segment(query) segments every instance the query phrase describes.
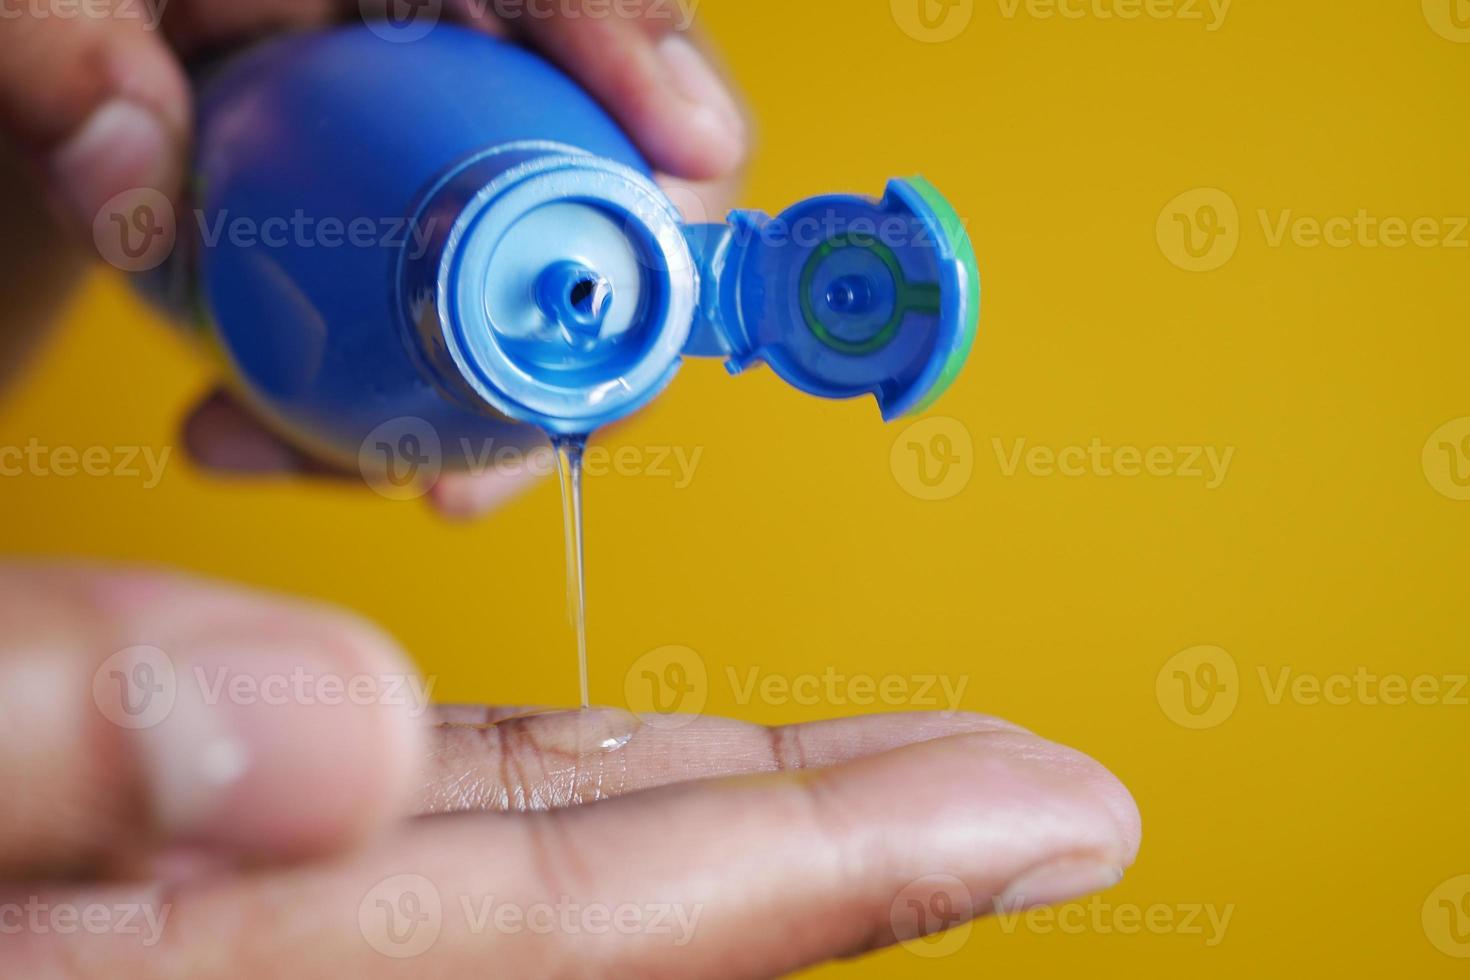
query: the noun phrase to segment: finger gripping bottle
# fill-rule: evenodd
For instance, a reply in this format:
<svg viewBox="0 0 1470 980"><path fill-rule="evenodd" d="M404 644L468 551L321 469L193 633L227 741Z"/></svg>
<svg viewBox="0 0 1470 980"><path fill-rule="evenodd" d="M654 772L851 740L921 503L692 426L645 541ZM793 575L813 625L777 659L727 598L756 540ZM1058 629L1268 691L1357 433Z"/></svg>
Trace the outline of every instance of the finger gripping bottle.
<svg viewBox="0 0 1470 980"><path fill-rule="evenodd" d="M978 320L979 282L973 250L954 209L923 179L894 180L880 200L839 195L804 201L776 218L741 210L725 224L688 224L652 180L649 165L596 101L543 59L513 44L444 24L411 43L396 43L361 25L286 37L249 50L211 71L199 84L193 213L164 291L205 330L248 402L292 439L325 458L356 460L366 438L390 420L412 417L433 428L448 466L465 463L458 450L486 440L582 434L639 410L665 389L685 355L723 357L732 374L763 362L798 389L829 399L873 395L887 419L925 408L950 384L968 354Z"/></svg>

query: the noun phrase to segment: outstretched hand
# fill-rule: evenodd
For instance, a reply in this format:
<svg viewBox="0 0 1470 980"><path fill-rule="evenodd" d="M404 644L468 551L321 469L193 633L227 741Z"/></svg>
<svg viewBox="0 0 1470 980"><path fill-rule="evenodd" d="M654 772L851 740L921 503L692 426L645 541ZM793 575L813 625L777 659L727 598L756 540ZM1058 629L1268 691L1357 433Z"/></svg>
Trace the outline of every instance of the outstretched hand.
<svg viewBox="0 0 1470 980"><path fill-rule="evenodd" d="M769 729L713 718L639 720L622 711L535 713L523 709L441 708L426 719L423 687L389 639L343 612L157 574L50 567L0 570L0 711L10 734L0 747L0 778L17 790L0 801L0 921L6 927L0 975L78 977L303 977L660 975L761 978L892 944L993 911L1065 900L1115 884L1139 847L1139 816L1126 790L1095 761L1004 722L979 716L887 715Z"/></svg>

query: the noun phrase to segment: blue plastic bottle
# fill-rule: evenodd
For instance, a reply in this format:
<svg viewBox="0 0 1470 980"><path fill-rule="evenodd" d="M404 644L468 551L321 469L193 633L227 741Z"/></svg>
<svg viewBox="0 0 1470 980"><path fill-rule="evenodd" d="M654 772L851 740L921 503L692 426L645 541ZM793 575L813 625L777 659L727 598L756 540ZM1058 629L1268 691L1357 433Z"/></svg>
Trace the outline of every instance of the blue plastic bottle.
<svg viewBox="0 0 1470 980"><path fill-rule="evenodd" d="M556 68L524 49L469 30L441 25L412 43L393 43L362 25L288 37L248 50L200 80L194 194L196 218L169 289L210 335L246 398L287 435L319 456L357 463L365 437L391 420L410 417L432 425L449 467L466 463L458 450L490 439L527 443L541 434L582 434L641 409L669 383L684 355L725 357L732 374L763 361L798 389L828 398L875 395L887 419L922 408L947 387L966 358L978 320L979 284L973 252L958 217L931 186L919 179L892 182L883 200L841 196L808 200L777 218L737 211L726 225L685 226L634 146L598 104Z"/></svg>

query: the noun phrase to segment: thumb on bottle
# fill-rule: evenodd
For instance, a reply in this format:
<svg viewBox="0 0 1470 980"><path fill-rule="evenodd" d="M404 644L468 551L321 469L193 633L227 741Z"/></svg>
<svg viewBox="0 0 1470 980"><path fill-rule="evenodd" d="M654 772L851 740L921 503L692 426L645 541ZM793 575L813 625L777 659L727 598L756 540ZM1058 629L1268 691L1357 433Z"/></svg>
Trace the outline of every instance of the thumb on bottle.
<svg viewBox="0 0 1470 980"><path fill-rule="evenodd" d="M708 48L700 43L681 2L642 2L629 9L627 4L595 4L569 0L555 16L515 19L510 24L596 96L623 125L655 167L675 177L697 181L716 180L737 173L748 152L749 128L746 116Z"/></svg>

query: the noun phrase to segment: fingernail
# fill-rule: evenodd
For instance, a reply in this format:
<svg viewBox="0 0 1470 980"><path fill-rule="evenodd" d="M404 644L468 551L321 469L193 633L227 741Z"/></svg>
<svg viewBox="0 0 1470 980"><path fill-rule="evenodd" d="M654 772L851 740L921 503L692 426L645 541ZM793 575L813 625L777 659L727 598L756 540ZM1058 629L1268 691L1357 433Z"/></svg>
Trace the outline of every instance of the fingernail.
<svg viewBox="0 0 1470 980"><path fill-rule="evenodd" d="M205 829L256 761L248 715L226 697L213 704L207 696L207 677L212 668L207 661L179 667L165 680L172 691L159 690L174 700L162 721L140 732L141 756L154 824L163 839L189 837ZM227 660L216 665L221 672L232 670Z"/></svg>
<svg viewBox="0 0 1470 980"><path fill-rule="evenodd" d="M689 105L689 112L684 122L692 137L717 147L722 158L729 160L732 169L745 153L745 121L734 98L723 80L702 52L684 35L676 32L669 35L659 42L658 49L675 92Z"/></svg>
<svg viewBox="0 0 1470 980"><path fill-rule="evenodd" d="M230 853L288 855L317 853L375 828L395 814L395 797L406 794L418 757L419 720L408 674L349 673L309 642L273 637L268 645L244 640L197 648L175 668L172 705L162 721L140 732L140 759L156 834L171 843L222 849Z"/></svg>
<svg viewBox="0 0 1470 980"><path fill-rule="evenodd" d="M266 428L231 396L216 390L186 418L183 429L184 442L192 458L204 468L229 473L250 474L296 473L303 469L302 457L292 448Z"/></svg>
<svg viewBox="0 0 1470 980"><path fill-rule="evenodd" d="M168 185L172 163L173 142L161 118L141 105L125 99L113 99L94 111L73 135L51 153L48 169L52 192L67 218L89 230L98 212L116 195L137 188L152 188L168 196L172 188Z"/></svg>
<svg viewBox="0 0 1470 980"><path fill-rule="evenodd" d="M441 516L453 521L467 521L479 517L508 503L542 480L542 475L527 465L514 470L496 469L480 473L457 473L444 476L430 489L430 501Z"/></svg>
<svg viewBox="0 0 1470 980"><path fill-rule="evenodd" d="M1123 879L1123 870L1118 866L1086 858L1066 858L1041 865L1022 874L1005 889L998 900L999 908L1010 913L1042 906L1052 905L1112 888Z"/></svg>

